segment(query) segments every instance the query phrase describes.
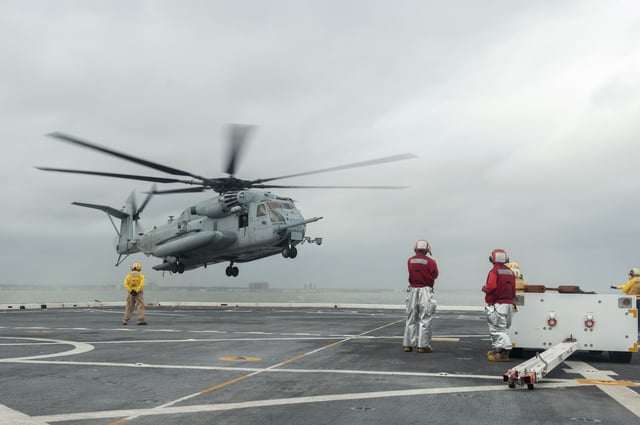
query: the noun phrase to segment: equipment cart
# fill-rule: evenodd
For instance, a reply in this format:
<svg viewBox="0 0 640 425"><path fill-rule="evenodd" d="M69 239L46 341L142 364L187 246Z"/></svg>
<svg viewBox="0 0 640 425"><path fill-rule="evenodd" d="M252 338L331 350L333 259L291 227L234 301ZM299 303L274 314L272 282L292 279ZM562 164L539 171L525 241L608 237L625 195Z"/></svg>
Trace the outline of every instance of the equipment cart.
<svg viewBox="0 0 640 425"><path fill-rule="evenodd" d="M516 312L513 316L510 332L513 346L512 357L520 354L526 349L545 350L529 360L505 372L503 379L512 389L517 384L526 384L529 389L573 353L579 350L603 352L607 351L612 362L630 362L633 353L638 351L638 314L635 297L615 294L600 294L582 291L578 286L569 285L550 288L540 285L528 285L523 292L518 292L516 296Z"/></svg>

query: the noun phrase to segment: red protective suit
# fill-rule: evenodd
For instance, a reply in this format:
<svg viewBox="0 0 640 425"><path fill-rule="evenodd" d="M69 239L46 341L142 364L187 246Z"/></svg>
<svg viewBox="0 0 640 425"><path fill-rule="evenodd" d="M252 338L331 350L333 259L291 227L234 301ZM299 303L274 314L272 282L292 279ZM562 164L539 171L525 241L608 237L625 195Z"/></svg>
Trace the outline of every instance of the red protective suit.
<svg viewBox="0 0 640 425"><path fill-rule="evenodd" d="M515 276L512 270L505 265L497 262L489 272L484 290L485 294L485 303L490 306L496 304L514 304L516 291L515 280Z"/></svg>
<svg viewBox="0 0 640 425"><path fill-rule="evenodd" d="M421 252L417 252L416 254L408 259L407 263L409 274L409 283L411 287L433 287L435 280L438 276L439 273L436 261L432 258Z"/></svg>

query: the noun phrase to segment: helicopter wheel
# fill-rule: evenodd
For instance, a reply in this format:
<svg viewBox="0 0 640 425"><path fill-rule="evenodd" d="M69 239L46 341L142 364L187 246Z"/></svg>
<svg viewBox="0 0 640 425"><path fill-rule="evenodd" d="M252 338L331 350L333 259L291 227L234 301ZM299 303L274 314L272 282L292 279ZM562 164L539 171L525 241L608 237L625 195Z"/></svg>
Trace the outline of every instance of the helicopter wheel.
<svg viewBox="0 0 640 425"><path fill-rule="evenodd" d="M291 249L288 247L284 247L282 251L282 256L285 258L289 258L291 254Z"/></svg>
<svg viewBox="0 0 640 425"><path fill-rule="evenodd" d="M289 251L289 258L293 259L296 258L297 254L297 248L295 247L291 247Z"/></svg>
<svg viewBox="0 0 640 425"><path fill-rule="evenodd" d="M228 266L225 270L225 274L230 277L236 277L239 275L239 271L238 267L234 266Z"/></svg>
<svg viewBox="0 0 640 425"><path fill-rule="evenodd" d="M179 274L183 274L185 270L185 267L183 263L178 263L177 266L177 271Z"/></svg>

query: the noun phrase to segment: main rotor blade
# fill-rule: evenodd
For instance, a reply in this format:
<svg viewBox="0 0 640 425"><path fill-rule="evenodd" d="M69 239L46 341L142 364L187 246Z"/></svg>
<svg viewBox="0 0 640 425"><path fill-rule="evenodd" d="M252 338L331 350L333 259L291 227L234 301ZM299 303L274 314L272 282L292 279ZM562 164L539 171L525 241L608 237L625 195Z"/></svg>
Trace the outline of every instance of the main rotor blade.
<svg viewBox="0 0 640 425"><path fill-rule="evenodd" d="M318 186L296 185L266 185L258 184L250 186L253 188L268 189L275 188L298 189L296 188L313 189L405 189L409 186Z"/></svg>
<svg viewBox="0 0 640 425"><path fill-rule="evenodd" d="M116 151L66 134L59 132L48 133L48 136L61 140L105 153L114 156L148 167L173 175L178 175L189 176L200 179L203 179L203 177L178 169L166 166Z"/></svg>
<svg viewBox="0 0 640 425"><path fill-rule="evenodd" d="M146 181L161 183L173 183L196 184L200 183L189 180L183 180L179 179L148 176L115 173L80 170L64 169L45 167L34 167L40 170L58 172L90 175L103 176L127 179Z"/></svg>
<svg viewBox="0 0 640 425"><path fill-rule="evenodd" d="M230 146L229 147L229 153L227 162L226 173L233 176L235 173L238 160L241 153L248 138L248 135L255 126L239 124L233 124L228 127L227 132Z"/></svg>
<svg viewBox="0 0 640 425"><path fill-rule="evenodd" d="M263 179L257 179L250 182L253 184L267 182L275 180L295 177L329 172L368 166L376 165L391 162L416 158L416 156L410 153L407 153L370 160L348 164L312 171L288 175Z"/></svg>
<svg viewBox="0 0 640 425"><path fill-rule="evenodd" d="M186 193L191 193L202 192L209 189L207 189L203 187L193 187L191 188L178 189L164 190L156 190L149 193L158 194L167 194Z"/></svg>

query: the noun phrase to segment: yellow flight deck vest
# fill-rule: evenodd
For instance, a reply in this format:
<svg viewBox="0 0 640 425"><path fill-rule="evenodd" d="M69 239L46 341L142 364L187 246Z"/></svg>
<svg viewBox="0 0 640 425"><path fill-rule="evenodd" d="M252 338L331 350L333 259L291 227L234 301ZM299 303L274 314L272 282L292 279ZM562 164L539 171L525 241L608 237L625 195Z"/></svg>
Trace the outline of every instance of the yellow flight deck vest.
<svg viewBox="0 0 640 425"><path fill-rule="evenodd" d="M617 286L617 288L623 291L627 295L635 295L640 300L640 277L636 276L633 277L623 285Z"/></svg>
<svg viewBox="0 0 640 425"><path fill-rule="evenodd" d="M627 295L636 295L637 298L640 299L640 279L638 280L636 280L632 286L630 288L627 293Z"/></svg>
<svg viewBox="0 0 640 425"><path fill-rule="evenodd" d="M124 280L124 286L128 293L133 290L139 293L142 292L144 285L144 275L140 272L133 271L133 272L128 273Z"/></svg>

